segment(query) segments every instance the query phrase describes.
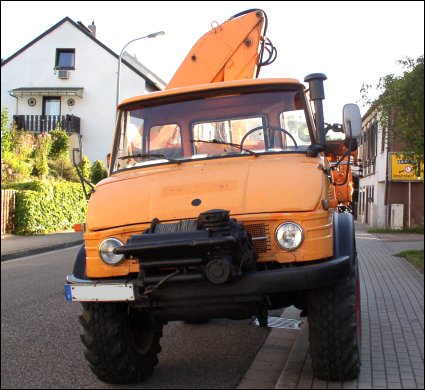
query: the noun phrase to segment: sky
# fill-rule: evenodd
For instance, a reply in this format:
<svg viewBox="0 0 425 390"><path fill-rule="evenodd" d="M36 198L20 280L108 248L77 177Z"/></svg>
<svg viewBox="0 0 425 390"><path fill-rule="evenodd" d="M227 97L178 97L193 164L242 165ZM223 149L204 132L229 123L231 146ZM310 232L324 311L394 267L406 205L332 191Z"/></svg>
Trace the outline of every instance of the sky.
<svg viewBox="0 0 425 390"><path fill-rule="evenodd" d="M330 123L341 122L343 105L347 103L358 103L363 116L367 110L361 98L361 88L363 84L377 85L379 78L389 74L401 75L404 69L396 62L407 56L415 59L424 54L424 1L418 1L178 1L54 1L1 1L1 58L5 59L67 16L88 26L94 20L97 29L96 38L118 54L129 41L158 31L165 31L164 35L154 39L144 39L132 43L125 49L165 82L169 81L193 45L210 30L213 22L222 23L235 14L251 8L261 8L268 17L267 36L277 49L277 59L273 64L262 68L259 78L278 77L294 78L303 82L305 76L311 73L322 73L326 74L324 110L325 121ZM376 96L376 92L371 92L371 97Z"/></svg>

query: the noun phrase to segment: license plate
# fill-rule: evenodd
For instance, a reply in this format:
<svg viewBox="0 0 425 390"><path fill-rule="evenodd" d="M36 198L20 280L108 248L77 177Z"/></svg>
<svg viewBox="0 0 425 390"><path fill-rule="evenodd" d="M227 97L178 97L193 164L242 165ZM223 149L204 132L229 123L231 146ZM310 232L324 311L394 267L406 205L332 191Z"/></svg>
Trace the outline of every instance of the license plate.
<svg viewBox="0 0 425 390"><path fill-rule="evenodd" d="M134 301L134 288L132 283L124 284L99 284L93 285L65 284L65 295L67 301L103 301L107 302L112 301Z"/></svg>

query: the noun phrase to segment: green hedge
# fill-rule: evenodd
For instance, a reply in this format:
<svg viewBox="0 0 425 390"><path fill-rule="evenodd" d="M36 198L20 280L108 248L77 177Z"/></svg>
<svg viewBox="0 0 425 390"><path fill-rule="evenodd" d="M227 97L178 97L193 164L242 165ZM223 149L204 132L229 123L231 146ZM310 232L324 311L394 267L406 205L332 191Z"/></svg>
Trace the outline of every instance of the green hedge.
<svg viewBox="0 0 425 390"><path fill-rule="evenodd" d="M87 202L84 196L80 183L64 182L66 181L50 182L35 181L27 183L21 183L9 186L10 189L16 189L14 221L14 234L42 234L62 230L72 229L74 224L84 222L87 208Z"/></svg>

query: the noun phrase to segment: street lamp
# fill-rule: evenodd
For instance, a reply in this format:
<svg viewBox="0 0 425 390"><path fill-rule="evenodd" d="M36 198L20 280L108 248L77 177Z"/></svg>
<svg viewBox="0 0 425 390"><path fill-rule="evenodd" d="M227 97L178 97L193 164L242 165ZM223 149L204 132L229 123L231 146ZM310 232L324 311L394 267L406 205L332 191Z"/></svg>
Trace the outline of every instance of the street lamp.
<svg viewBox="0 0 425 390"><path fill-rule="evenodd" d="M141 37L132 40L127 43L122 49L119 58L118 66L117 79L117 85L116 100L116 104L117 106L119 102L120 92L120 75L121 61L122 55L126 47L131 43L135 41L147 38L154 38L161 35L165 34L163 30L158 32L154 33Z"/></svg>

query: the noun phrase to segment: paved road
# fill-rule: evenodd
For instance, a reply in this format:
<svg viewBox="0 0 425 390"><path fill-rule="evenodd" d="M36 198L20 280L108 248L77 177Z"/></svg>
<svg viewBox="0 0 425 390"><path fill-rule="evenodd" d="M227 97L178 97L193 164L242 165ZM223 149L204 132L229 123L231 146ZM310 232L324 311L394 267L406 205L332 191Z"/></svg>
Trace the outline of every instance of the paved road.
<svg viewBox="0 0 425 390"><path fill-rule="evenodd" d="M1 315L2 321L1 344L1 388L124 388L119 386L108 385L98 381L89 369L82 352L83 348L79 338L80 327L77 319L81 304L66 302L64 296L64 286L65 276L70 270L78 248L76 247L20 260L14 260L1 263ZM162 351L159 357L160 362L150 380L131 388L234 388L240 380L268 335L270 330L252 326L248 321L215 320L205 325L190 325L180 322L173 322L164 327L164 336L162 340Z"/></svg>

